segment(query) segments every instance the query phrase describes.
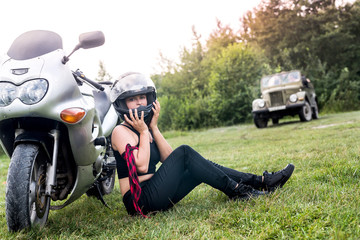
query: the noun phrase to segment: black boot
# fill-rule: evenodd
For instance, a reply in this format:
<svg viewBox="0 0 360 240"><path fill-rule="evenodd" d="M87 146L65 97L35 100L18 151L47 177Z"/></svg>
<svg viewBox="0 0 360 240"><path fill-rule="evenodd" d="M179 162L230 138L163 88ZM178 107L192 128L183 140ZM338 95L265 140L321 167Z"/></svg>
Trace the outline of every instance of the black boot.
<svg viewBox="0 0 360 240"><path fill-rule="evenodd" d="M285 184L292 174L295 168L293 164L288 164L285 168L279 171L275 172L269 173L266 171L264 171L263 176L264 176L263 187L266 191L273 191L277 188L280 188Z"/></svg>
<svg viewBox="0 0 360 240"><path fill-rule="evenodd" d="M255 189L248 185L245 185L240 182L238 184L233 191L233 194L230 196L229 197L234 200L238 199L243 200L247 200L251 198L255 198L259 196L268 194L268 192L264 191L260 191Z"/></svg>

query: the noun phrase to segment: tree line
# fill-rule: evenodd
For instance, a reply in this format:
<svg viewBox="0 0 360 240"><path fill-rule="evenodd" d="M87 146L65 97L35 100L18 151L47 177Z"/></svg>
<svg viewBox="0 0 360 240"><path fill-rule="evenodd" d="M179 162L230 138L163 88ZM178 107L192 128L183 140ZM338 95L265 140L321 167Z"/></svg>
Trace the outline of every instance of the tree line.
<svg viewBox="0 0 360 240"><path fill-rule="evenodd" d="M190 48L183 48L180 54L180 63L174 63L163 57L161 62L163 69L162 73L151 76L158 89L158 95L162 108L159 124L162 129L180 129L184 130L231 125L251 121L251 102L260 96L259 81L263 75L296 69L300 70L313 82L318 98L320 111L332 112L356 110L360 109L360 0L350 3L344 4L340 1L332 0L263 0L258 6L240 18L240 29L235 29L223 24L218 19L216 28L204 42L193 27L193 33L194 39Z"/></svg>
<svg viewBox="0 0 360 240"><path fill-rule="evenodd" d="M260 96L260 80L262 76L279 72L298 69L310 79L315 87L320 112L336 112L356 110L360 109L360 0L344 4L342 0L263 0L258 6L239 18L240 28L234 29L218 20L216 27L204 42L193 26L193 42L190 48L183 48L180 53L180 63L175 63L161 55L160 65L163 70L159 73L151 76L157 87L159 99L162 107L159 124L163 130L179 129L186 130L220 126L225 126L252 121L252 101ZM101 62L98 80L111 79Z"/></svg>

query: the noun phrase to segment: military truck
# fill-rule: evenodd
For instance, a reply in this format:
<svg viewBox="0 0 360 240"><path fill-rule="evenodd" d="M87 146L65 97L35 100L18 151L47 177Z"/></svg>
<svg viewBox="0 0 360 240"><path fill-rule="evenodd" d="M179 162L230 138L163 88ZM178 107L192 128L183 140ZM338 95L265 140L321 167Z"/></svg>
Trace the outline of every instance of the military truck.
<svg viewBox="0 0 360 240"><path fill-rule="evenodd" d="M317 119L319 116L317 97L315 93L314 87L310 80L301 74L301 72L297 70L279 73L262 77L260 82L261 94L261 98L254 100L252 104L252 112L255 126L259 128L266 128L268 124L269 119L271 119L273 124L278 124L280 119L288 115L293 116L298 115L301 121L309 121L313 119Z"/></svg>

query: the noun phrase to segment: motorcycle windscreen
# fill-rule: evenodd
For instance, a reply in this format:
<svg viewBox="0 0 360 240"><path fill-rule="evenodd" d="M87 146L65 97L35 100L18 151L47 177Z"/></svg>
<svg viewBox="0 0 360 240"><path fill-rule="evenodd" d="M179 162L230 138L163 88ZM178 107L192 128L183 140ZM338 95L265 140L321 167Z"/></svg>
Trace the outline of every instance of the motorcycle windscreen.
<svg viewBox="0 0 360 240"><path fill-rule="evenodd" d="M54 32L43 30L36 30L30 31L24 33L15 39L10 48L7 54L13 59L18 60L25 60L37 57L46 54L55 50L63 48L62 42L62 38L58 34Z"/></svg>

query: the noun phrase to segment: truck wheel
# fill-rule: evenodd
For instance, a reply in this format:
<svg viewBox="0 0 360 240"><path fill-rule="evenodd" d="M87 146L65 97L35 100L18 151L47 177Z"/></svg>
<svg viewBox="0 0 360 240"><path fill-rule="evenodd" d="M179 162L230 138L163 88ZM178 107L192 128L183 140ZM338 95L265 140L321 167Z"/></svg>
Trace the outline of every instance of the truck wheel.
<svg viewBox="0 0 360 240"><path fill-rule="evenodd" d="M10 162L7 180L5 208L6 208L6 218L9 231L18 231L25 228L31 227L34 225L44 226L47 221L50 208L50 197L45 195L46 179L46 170L47 166L46 155L37 145L31 144L20 144L15 149Z"/></svg>
<svg viewBox="0 0 360 240"><path fill-rule="evenodd" d="M314 119L318 119L319 118L318 107L317 103L316 102L314 108L313 106L312 118Z"/></svg>
<svg viewBox="0 0 360 240"><path fill-rule="evenodd" d="M308 101L305 101L305 103L303 107L301 109L299 113L300 120L304 122L304 121L308 121L312 120L312 112L310 104L309 105Z"/></svg>
<svg viewBox="0 0 360 240"><path fill-rule="evenodd" d="M257 128L266 128L268 123L268 119L264 118L260 118L256 116L254 118L254 123Z"/></svg>
<svg viewBox="0 0 360 240"><path fill-rule="evenodd" d="M272 118L272 121L273 125L277 125L279 123L279 119L277 118Z"/></svg>

